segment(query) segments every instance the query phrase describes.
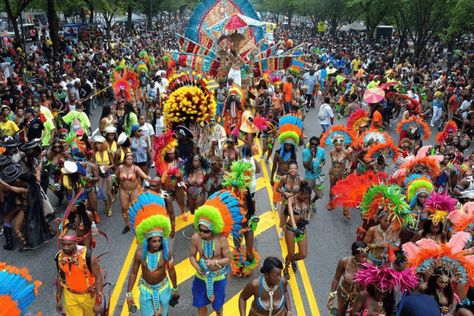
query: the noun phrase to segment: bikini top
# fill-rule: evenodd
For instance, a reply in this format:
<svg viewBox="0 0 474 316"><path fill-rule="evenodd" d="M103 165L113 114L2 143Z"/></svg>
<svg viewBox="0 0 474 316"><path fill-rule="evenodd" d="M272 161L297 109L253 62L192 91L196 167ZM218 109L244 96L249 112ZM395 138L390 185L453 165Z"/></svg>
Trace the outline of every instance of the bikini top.
<svg viewBox="0 0 474 316"><path fill-rule="evenodd" d="M261 298L262 298L263 279L263 275L260 276L259 285L259 295L257 299L255 300L257 307L261 309L261 310L268 311L270 310L270 306L265 306ZM279 288L280 286L281 298L280 303L271 310L278 310L282 309L285 304L285 297L283 285L283 282L280 278Z"/></svg>
<svg viewBox="0 0 474 316"><path fill-rule="evenodd" d="M106 150L101 156L101 152L96 152L95 155L95 159L97 164L100 165L109 165L111 164L109 154Z"/></svg>
<svg viewBox="0 0 474 316"><path fill-rule="evenodd" d="M120 179L126 181L128 180L129 181L135 181L136 177L135 170L133 167L133 172L131 173L126 172L122 173L121 172Z"/></svg>

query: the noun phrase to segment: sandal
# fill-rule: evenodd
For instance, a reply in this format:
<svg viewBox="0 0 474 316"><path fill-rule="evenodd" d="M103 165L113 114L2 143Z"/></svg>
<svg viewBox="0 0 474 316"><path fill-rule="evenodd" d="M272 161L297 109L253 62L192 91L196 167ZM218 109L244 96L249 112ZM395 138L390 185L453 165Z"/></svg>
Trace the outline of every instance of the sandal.
<svg viewBox="0 0 474 316"><path fill-rule="evenodd" d="M297 269L297 265L296 261L292 261L291 264L291 266L294 272L296 273L298 268Z"/></svg>
<svg viewBox="0 0 474 316"><path fill-rule="evenodd" d="M283 271L284 278L287 280L290 280L290 277L289 273L288 268L286 265Z"/></svg>
<svg viewBox="0 0 474 316"><path fill-rule="evenodd" d="M17 236L20 240L21 244L22 244L19 250L19 252L23 252L29 250L27 247L27 242L24 234L18 231Z"/></svg>

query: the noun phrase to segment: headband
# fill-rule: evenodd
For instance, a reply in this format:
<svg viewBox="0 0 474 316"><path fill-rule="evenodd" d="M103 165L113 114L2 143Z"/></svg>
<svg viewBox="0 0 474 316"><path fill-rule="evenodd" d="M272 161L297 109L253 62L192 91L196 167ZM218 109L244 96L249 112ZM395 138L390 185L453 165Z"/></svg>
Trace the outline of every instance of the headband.
<svg viewBox="0 0 474 316"><path fill-rule="evenodd" d="M211 222L205 219L200 219L198 223L198 225L203 225L207 227L208 229L212 231L213 230L213 226Z"/></svg>
<svg viewBox="0 0 474 316"><path fill-rule="evenodd" d="M163 231L159 230L154 230L149 232L148 231L145 235L146 240L147 239L153 237L163 237Z"/></svg>
<svg viewBox="0 0 474 316"><path fill-rule="evenodd" d="M62 241L69 241L78 242L82 239L78 238L80 237L67 235L65 236L61 236L59 239Z"/></svg>

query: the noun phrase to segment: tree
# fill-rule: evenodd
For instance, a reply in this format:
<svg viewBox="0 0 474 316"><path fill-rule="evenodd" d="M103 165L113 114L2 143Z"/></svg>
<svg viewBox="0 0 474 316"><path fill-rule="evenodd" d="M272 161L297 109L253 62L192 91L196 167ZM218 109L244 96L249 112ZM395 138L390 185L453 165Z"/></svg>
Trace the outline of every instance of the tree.
<svg viewBox="0 0 474 316"><path fill-rule="evenodd" d="M449 25L446 31L446 36L448 40L452 40L461 36L464 34L474 34L474 21L472 17L472 12L474 12L474 1L470 0L458 0L456 4L452 6L452 10L449 13L450 17L449 21Z"/></svg>
<svg viewBox="0 0 474 316"><path fill-rule="evenodd" d="M114 16L125 11L129 4L127 0L96 0L96 4L98 12L100 12L106 24L106 37L109 42L110 40L110 33Z"/></svg>
<svg viewBox="0 0 474 316"><path fill-rule="evenodd" d="M18 25L18 21L17 21L21 14L25 9L32 1L33 0L4 0L5 8L8 17L11 23L14 30L16 40L21 40L20 35L20 33Z"/></svg>
<svg viewBox="0 0 474 316"><path fill-rule="evenodd" d="M391 0L350 0L348 5L358 5L362 9L365 22L367 36L367 40L370 44L373 41L376 28L384 18L387 11L388 12L389 5Z"/></svg>
<svg viewBox="0 0 474 316"><path fill-rule="evenodd" d="M59 19L56 12L56 4L55 0L47 0L47 12L48 24L50 36L50 38L52 42L53 51L55 54L59 52L60 48L59 35L58 37L59 25Z"/></svg>

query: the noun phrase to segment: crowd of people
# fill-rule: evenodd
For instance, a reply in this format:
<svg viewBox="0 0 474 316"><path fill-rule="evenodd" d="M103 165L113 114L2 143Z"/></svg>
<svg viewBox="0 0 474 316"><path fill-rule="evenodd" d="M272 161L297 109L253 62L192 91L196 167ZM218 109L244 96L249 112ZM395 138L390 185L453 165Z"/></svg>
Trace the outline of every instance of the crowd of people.
<svg viewBox="0 0 474 316"><path fill-rule="evenodd" d="M103 273L94 251L102 217L123 216L122 235L133 231L139 245L129 277L126 298L130 311L137 310L132 291L140 268L140 307L142 315L165 315L180 299L169 238L175 238L177 215L186 223L192 213L195 232L189 239L190 261L196 272L191 294L199 315L207 315L209 304L218 315L222 315L229 267L234 275L245 278L260 266L260 275L246 285L239 298L240 315L245 315L247 301L253 296L249 315L290 315L292 310L288 284L291 270L297 273L297 263L308 255L307 231L317 209L333 210L341 206L348 221L359 208L363 220L351 249L351 255L339 260L326 305L332 315L395 315L398 308L402 315L472 315L474 303L474 252L472 246L474 214L474 155L471 145L474 127L472 55L464 50L448 63L441 50L419 65L412 62L409 51L400 51L398 42L370 45L359 35L349 35L333 41L326 35L314 35L305 30L282 30L278 40L290 37L301 44L305 57L304 70L265 75L239 87L230 77L214 90L206 88L204 77L188 73L173 62L166 51L176 49L174 36L182 24L159 31L112 29L112 41L107 43L93 37L81 38L77 44L61 40L61 53L53 54L45 33L30 52L14 46L3 50L0 77L0 129L2 138L0 160L0 197L4 251L37 249L58 235L62 246L55 258L58 271L56 310L71 315L99 314L103 309ZM271 256L261 260L253 242L259 207L255 198L256 177L271 159L270 180L274 190L272 205L279 214L279 229L289 251L283 261ZM305 135L304 124L319 122L322 134ZM96 127L91 121L93 111L102 111ZM321 170L326 164L330 166L327 178ZM398 133L400 139L393 139L386 130ZM115 200L122 215L113 214ZM227 235L232 235L235 251L229 245ZM329 196L327 206L317 201ZM435 142L429 135L438 128ZM191 93L190 103L180 103Z"/></svg>

